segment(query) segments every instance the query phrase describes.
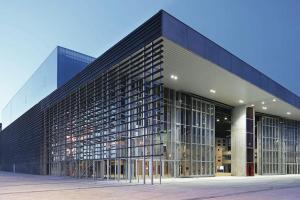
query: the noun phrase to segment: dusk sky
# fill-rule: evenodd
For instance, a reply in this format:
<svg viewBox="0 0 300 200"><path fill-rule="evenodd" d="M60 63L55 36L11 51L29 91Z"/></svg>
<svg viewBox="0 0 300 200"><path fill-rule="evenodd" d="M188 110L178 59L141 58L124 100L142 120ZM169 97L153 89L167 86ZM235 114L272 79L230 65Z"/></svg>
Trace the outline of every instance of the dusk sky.
<svg viewBox="0 0 300 200"><path fill-rule="evenodd" d="M97 57L161 9L165 10L251 65L300 96L300 84L299 80L300 72L300 22L299 18L300 0L253 0L249 1L231 0L168 0L156 1L128 0L124 1L110 0L104 1L82 0L76 1L70 0L60 1L62 0L42 1L34 0L28 1L0 0L0 60L1 80L0 89L1 93L0 100L0 111L7 104L9 100L46 58L57 45L72 49L92 56Z"/></svg>

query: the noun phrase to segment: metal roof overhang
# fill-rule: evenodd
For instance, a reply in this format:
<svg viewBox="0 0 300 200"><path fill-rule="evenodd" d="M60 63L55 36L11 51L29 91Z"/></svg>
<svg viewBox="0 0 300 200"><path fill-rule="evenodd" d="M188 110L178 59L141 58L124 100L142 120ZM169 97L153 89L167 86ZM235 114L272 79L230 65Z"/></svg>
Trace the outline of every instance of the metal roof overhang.
<svg viewBox="0 0 300 200"><path fill-rule="evenodd" d="M259 112L296 120L300 120L300 97L279 84L251 66L213 42L177 19L164 11L161 11L162 17L162 36L164 39L164 47L165 51L164 60L164 84L169 87L175 89L193 93L231 106L248 105L248 106L255 105L255 110ZM169 77L172 75L178 76L178 80L174 80ZM215 94L210 92L211 89L216 90Z"/></svg>
<svg viewBox="0 0 300 200"><path fill-rule="evenodd" d="M61 99L67 94L81 85L95 78L99 73L121 61L148 43L160 37L165 38L165 64L164 62L165 75L164 82L168 86L187 91L233 106L239 105L238 100L243 99L247 105L256 104L256 110L266 113L294 119L300 120L300 97L296 95L263 74L188 26L166 12L162 10L155 15L127 36L98 58L81 72L64 85L43 100L43 107L47 107ZM171 73L178 73L179 78L176 83L171 81L168 75ZM266 101L267 110L261 110L261 101ZM212 95L209 91L211 89L216 89L216 94ZM276 103L270 102L274 97L277 99ZM291 115L287 117L286 112L291 112Z"/></svg>
<svg viewBox="0 0 300 200"><path fill-rule="evenodd" d="M204 58L199 56L192 52L165 38L164 39L164 77L163 81L165 85L170 88L194 94L232 106L248 105L247 106L255 105L255 110L259 112L296 120L300 120L300 109L282 99L278 96L264 90L244 79L236 75ZM178 76L177 80L172 79L171 75ZM215 94L210 92L211 89L215 90ZM240 100L245 101L241 104ZM264 107L268 108L265 110L262 108ZM286 113L288 112L292 113L289 115Z"/></svg>

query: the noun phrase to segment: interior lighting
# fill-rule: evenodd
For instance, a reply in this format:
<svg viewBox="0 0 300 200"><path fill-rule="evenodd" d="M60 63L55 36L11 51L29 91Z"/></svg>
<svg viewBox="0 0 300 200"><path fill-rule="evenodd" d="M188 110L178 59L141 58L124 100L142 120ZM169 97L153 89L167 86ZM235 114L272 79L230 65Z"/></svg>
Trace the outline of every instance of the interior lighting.
<svg viewBox="0 0 300 200"><path fill-rule="evenodd" d="M178 76L172 74L170 77L172 78L170 79L177 80L178 78Z"/></svg>
<svg viewBox="0 0 300 200"><path fill-rule="evenodd" d="M245 103L243 102L245 101L240 99L239 102L241 104Z"/></svg>
<svg viewBox="0 0 300 200"><path fill-rule="evenodd" d="M210 89L210 93L211 93L215 94L216 92L216 90L212 89Z"/></svg>

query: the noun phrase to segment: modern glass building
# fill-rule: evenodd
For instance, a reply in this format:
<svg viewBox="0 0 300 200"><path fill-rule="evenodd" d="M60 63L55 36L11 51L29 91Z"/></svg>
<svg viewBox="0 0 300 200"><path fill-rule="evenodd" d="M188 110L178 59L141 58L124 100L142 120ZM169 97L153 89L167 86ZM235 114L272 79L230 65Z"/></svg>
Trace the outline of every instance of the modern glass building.
<svg viewBox="0 0 300 200"><path fill-rule="evenodd" d="M166 12L160 11L90 64L70 80L63 84L4 129L0 135L0 169L5 170L30 173L87 178L137 181L153 183L167 177L194 177L226 175L241 176L253 176L257 174L300 174L300 151L299 147L300 125L300 97L277 83Z"/></svg>
<svg viewBox="0 0 300 200"><path fill-rule="evenodd" d="M2 112L3 127L7 127L11 123L23 114L37 103L48 95L56 89L63 85L75 75L83 69L90 63L96 59L89 56L58 46L51 53L47 58L37 69L32 75L20 89L13 97L5 107Z"/></svg>

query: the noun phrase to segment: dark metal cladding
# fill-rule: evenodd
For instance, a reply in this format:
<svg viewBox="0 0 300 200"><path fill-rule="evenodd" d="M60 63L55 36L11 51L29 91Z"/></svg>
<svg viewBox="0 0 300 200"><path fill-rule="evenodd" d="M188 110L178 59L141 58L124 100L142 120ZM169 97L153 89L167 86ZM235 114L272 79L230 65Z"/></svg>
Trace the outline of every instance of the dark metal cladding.
<svg viewBox="0 0 300 200"><path fill-rule="evenodd" d="M216 64L220 67L236 75L262 89L279 98L300 109L300 97L295 94L250 65L217 44L193 29L173 16L162 10L162 36L193 52L194 53Z"/></svg>
<svg viewBox="0 0 300 200"><path fill-rule="evenodd" d="M37 104L1 132L0 141L0 169L7 171L13 171L21 173L42 174L43 163L41 162L43 154L43 113L41 109L41 105Z"/></svg>

